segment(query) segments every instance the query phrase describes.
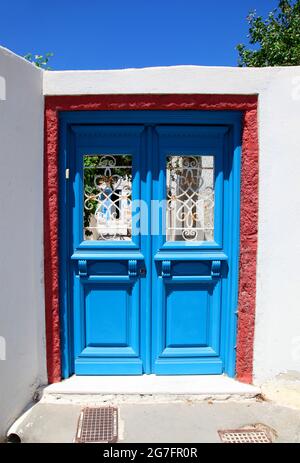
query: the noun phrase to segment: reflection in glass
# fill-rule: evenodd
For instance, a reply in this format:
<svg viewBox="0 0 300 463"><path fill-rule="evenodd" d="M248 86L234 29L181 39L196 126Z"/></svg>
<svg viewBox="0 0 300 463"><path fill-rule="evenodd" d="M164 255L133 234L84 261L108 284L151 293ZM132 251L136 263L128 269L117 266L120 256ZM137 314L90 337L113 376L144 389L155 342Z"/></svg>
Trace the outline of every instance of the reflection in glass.
<svg viewBox="0 0 300 463"><path fill-rule="evenodd" d="M166 237L167 241L212 241L214 238L214 156L200 156L196 155L182 156L168 156L167 161L167 200L166 223Z"/></svg>
<svg viewBox="0 0 300 463"><path fill-rule="evenodd" d="M84 155L83 159L84 179L84 239L101 241L106 240L131 240L132 217L131 206L132 198L131 194L132 188L132 156L127 154L104 155Z"/></svg>

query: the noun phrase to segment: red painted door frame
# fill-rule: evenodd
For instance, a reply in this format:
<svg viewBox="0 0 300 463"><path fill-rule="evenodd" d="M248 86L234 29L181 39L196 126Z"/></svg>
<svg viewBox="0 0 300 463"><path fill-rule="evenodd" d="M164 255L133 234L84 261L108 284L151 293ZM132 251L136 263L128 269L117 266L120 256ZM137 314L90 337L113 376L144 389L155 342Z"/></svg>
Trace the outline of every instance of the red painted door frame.
<svg viewBox="0 0 300 463"><path fill-rule="evenodd" d="M241 196L240 245L239 278L238 314L236 370L237 379L250 384L252 380L255 313L256 278L258 211L258 138L257 115L257 95L184 95L96 95L74 96L49 96L45 98L45 147L44 170L44 212L45 288L47 365L49 383L61 381L60 317L59 312L59 276L58 233L59 227L58 218L59 214L58 163L58 112L63 111L92 110L199 110L237 110L243 112Z"/></svg>

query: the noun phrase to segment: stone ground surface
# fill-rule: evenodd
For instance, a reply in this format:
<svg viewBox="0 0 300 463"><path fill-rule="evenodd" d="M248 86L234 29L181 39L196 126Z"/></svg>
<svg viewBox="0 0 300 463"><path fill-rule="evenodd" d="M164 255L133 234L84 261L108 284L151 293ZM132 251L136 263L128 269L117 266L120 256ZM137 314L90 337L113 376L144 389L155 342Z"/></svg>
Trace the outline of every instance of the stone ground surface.
<svg viewBox="0 0 300 463"><path fill-rule="evenodd" d="M270 427L274 430L275 442L283 442L300 443L300 409L283 406L267 401L254 399L241 401L212 401L196 402L189 400L171 403L119 403L119 443L138 443L142 442L153 443L187 443L220 442L218 430L231 429L260 424ZM18 426L16 430L23 443L46 443L73 442L76 432L77 424L82 405L69 403L46 403L40 402L28 411L22 422Z"/></svg>
<svg viewBox="0 0 300 463"><path fill-rule="evenodd" d="M277 403L278 405L289 406L300 409L300 373L293 372L291 373L286 373L278 375L275 380L267 382L261 386L261 390L262 394L270 400Z"/></svg>

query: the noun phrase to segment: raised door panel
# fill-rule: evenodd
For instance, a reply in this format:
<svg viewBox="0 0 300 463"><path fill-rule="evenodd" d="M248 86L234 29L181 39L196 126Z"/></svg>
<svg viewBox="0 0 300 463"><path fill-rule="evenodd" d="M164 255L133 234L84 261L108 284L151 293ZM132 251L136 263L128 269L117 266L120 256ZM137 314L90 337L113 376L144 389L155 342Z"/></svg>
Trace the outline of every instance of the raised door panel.
<svg viewBox="0 0 300 463"><path fill-rule="evenodd" d="M78 299L79 303L75 312L75 326L82 333L81 338L77 338L77 353L75 361L75 374L119 374L127 372L137 374L142 372L142 363L139 350L140 340L139 280L122 277L116 279L107 277L102 281L96 281L92 278L80 278L77 282Z"/></svg>
<svg viewBox="0 0 300 463"><path fill-rule="evenodd" d="M201 348L209 346L210 330L210 321L212 309L211 293L210 289L207 285L191 284L180 286L171 283L166 285L165 294L165 315L166 335L166 348L162 354L176 354L180 353L185 355L187 349L190 353L192 349L195 354L201 352Z"/></svg>
<svg viewBox="0 0 300 463"><path fill-rule="evenodd" d="M210 374L223 372L223 365L220 356L220 329L221 307L221 280L202 281L191 276L180 279L176 277L164 278L160 277L157 286L157 307L163 308L154 312L156 331L154 346L154 370L156 374L189 374L205 373Z"/></svg>

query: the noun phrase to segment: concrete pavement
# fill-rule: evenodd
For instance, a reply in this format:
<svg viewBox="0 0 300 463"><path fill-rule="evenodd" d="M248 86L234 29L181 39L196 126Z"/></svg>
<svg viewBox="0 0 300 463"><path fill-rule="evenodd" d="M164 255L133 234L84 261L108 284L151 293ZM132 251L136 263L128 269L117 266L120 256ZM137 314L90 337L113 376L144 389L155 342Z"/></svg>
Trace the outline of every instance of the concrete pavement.
<svg viewBox="0 0 300 463"><path fill-rule="evenodd" d="M136 403L118 403L119 415L119 443L138 443L142 442L153 443L185 443L220 442L217 430L228 429L234 429L260 423L274 429L275 442L300 442L300 410L277 405L273 403L255 399L240 401L207 401L199 402L189 399L171 403L160 403L150 399L145 402L141 401ZM78 419L82 405L78 403L60 403L58 399L56 403L41 402L34 405L18 423L15 429L23 442L38 443L73 442L76 432Z"/></svg>

